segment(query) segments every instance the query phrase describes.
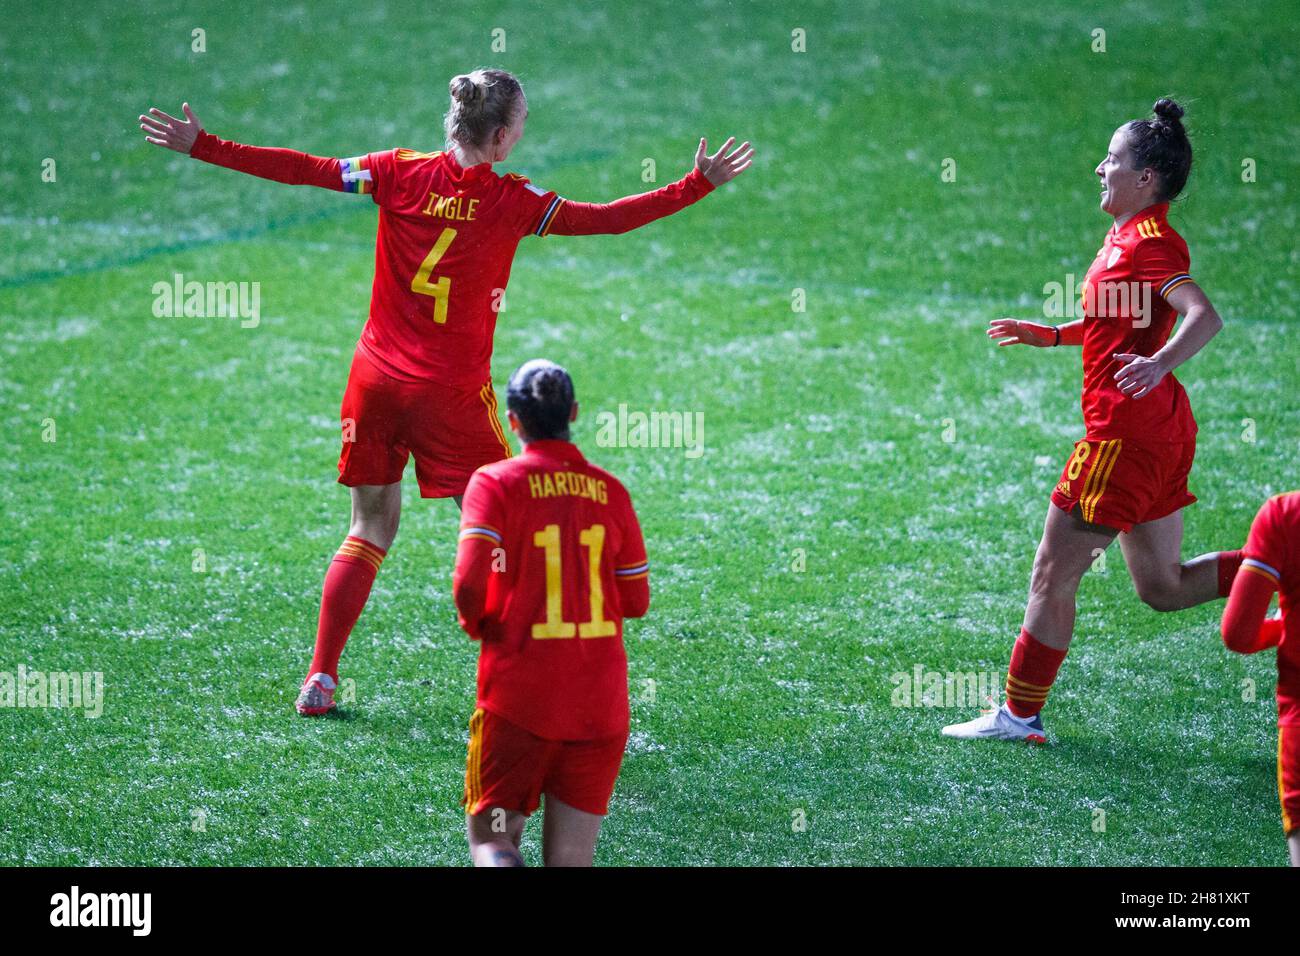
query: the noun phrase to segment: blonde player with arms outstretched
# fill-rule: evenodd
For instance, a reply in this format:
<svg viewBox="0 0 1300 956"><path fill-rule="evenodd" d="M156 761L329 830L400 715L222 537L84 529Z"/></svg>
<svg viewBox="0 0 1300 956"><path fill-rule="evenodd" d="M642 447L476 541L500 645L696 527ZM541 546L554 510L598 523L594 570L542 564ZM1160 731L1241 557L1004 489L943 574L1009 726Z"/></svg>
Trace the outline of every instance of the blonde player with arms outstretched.
<svg viewBox="0 0 1300 956"><path fill-rule="evenodd" d="M352 517L348 535L325 576L314 655L295 705L302 715L319 715L334 709L340 656L397 532L401 500L401 475L413 454L421 496L460 498L472 473L480 466L512 454L499 420L490 374L494 327L518 243L524 236L619 234L680 211L746 170L754 150L730 139L713 155L701 139L693 168L683 179L655 191L605 204L573 203L514 174L497 175L492 165L506 160L523 135L529 109L518 79L503 70L477 70L450 81L451 104L445 119L446 149L432 154L397 148L343 159L231 143L208 133L186 103L182 120L154 108L139 118L148 141L210 163L273 180L371 196L380 208L370 312L357 346L341 408L343 439L338 481L351 489Z"/></svg>

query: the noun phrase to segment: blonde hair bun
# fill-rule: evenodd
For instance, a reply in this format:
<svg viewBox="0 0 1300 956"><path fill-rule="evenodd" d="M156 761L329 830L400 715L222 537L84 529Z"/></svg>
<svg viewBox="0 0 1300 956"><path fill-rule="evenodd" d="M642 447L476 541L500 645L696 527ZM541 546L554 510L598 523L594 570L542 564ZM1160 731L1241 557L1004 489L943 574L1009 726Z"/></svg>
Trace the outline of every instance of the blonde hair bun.
<svg viewBox="0 0 1300 956"><path fill-rule="evenodd" d="M519 82L510 72L494 69L477 69L465 74L456 75L449 83L450 107L444 118L444 126L448 147L455 143L476 149L484 146L500 128L509 127L522 103L523 91Z"/></svg>
<svg viewBox="0 0 1300 956"><path fill-rule="evenodd" d="M452 99L464 106L472 106L483 97L483 89L480 80L476 79L474 74L459 74L450 81L449 88Z"/></svg>

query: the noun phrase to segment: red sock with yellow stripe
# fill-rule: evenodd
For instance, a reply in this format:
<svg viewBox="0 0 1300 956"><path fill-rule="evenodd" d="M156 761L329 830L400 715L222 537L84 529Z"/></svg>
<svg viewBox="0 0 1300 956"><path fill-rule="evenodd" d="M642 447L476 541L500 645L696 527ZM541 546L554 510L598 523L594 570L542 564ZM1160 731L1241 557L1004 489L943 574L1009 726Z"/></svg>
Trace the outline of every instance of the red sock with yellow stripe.
<svg viewBox="0 0 1300 956"><path fill-rule="evenodd" d="M1031 718L1041 710L1047 698L1054 680L1067 652L1049 647L1036 639L1023 627L1013 650L1009 667L1006 688L1007 705L1014 715L1023 719Z"/></svg>
<svg viewBox="0 0 1300 956"><path fill-rule="evenodd" d="M338 663L347 640L366 603L378 570L386 554L385 550L355 536L348 536L332 560L325 577L314 656L308 674L325 673L337 682Z"/></svg>

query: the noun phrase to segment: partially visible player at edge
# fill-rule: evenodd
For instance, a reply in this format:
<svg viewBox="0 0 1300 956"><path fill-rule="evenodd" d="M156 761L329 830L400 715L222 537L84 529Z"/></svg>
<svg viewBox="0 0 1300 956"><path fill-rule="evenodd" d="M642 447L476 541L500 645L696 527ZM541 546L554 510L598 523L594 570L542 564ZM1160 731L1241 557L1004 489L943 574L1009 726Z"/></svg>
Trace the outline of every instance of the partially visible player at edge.
<svg viewBox="0 0 1300 956"><path fill-rule="evenodd" d="M401 504L401 479L408 457L414 454L421 497L460 499L470 475L481 465L511 456L510 448L500 424L490 374L493 334L517 245L522 236L620 234L679 211L748 169L754 153L747 142L728 153L733 137L711 156L701 138L692 170L679 181L654 191L605 204L572 203L514 174L496 175L491 166L506 160L522 136L529 109L519 81L506 71L481 69L450 80L451 105L445 119L446 149L433 154L395 148L346 159L318 157L287 149L255 147L222 140L206 131L187 103L183 121L155 108L139 118L148 141L214 164L283 183L304 184L370 196L380 208L370 313L357 345L341 409L343 434L339 482L351 488L352 516L349 532L325 576L314 655L295 705L301 714L318 716L334 708L339 659L397 531Z"/></svg>
<svg viewBox="0 0 1300 956"><path fill-rule="evenodd" d="M1154 105L1154 118L1128 121L1113 133L1106 157L1094 170L1101 181L1100 208L1115 219L1084 280L1083 318L1058 327L1010 319L993 320L987 334L1001 345L1082 345L1084 439L1076 442L1051 500L1033 568L1027 610L1009 664L1005 702L994 711L971 721L942 728L947 737L1046 742L1040 714L1072 639L1078 587L1084 573L1117 536L1138 596L1153 609L1172 612L1226 596L1242 559L1240 551L1213 552L1182 562L1183 508L1196 500L1187 487L1197 428L1186 393L1171 372L1205 347L1224 325L1213 306L1189 274L1188 246L1166 220L1170 202L1182 191L1192 167L1192 149L1181 121L1184 110L1168 98ZM1179 316L1185 317L1176 334L1170 335Z"/></svg>
<svg viewBox="0 0 1300 956"><path fill-rule="evenodd" d="M1300 615L1295 610L1300 601L1300 490L1271 497L1259 510L1244 546L1242 567L1233 584L1222 620L1222 639L1229 649L1246 655L1277 646L1278 767L1277 776L1283 826L1292 866L1300 867ZM1274 591L1279 593L1279 616L1266 617Z"/></svg>
<svg viewBox="0 0 1300 956"><path fill-rule="evenodd" d="M466 489L453 586L460 624L470 637L480 641L476 708L471 718L464 801L471 858L477 866L522 866L519 845L526 822L544 794L543 858L546 865L592 865L599 830L618 776L629 732L627 665L622 635L624 618L644 616L649 604L648 562L639 524L627 491L615 477L588 462L569 438L569 426L579 413L572 382L565 369L542 359L521 365L507 384L508 421L525 448L520 456L479 468Z"/></svg>

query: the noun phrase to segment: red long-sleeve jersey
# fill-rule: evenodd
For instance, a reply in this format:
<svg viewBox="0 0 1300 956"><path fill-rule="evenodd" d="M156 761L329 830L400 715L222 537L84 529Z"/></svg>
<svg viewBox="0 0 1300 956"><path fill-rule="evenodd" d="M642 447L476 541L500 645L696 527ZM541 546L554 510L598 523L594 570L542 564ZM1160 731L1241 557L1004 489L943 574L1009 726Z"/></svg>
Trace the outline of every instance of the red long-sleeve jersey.
<svg viewBox="0 0 1300 956"><path fill-rule="evenodd" d="M1300 598L1300 491L1271 497L1260 509L1251 527L1243 553L1243 563L1234 580L1222 621L1222 639L1230 649L1243 653L1251 653L1277 645L1279 675L1277 693L1279 724L1283 726L1300 726L1300 616L1293 611ZM1280 618L1265 618L1274 591L1279 593Z"/></svg>
<svg viewBox="0 0 1300 956"><path fill-rule="evenodd" d="M275 181L370 195L380 208L370 312L357 347L384 372L403 381L436 381L453 386L479 388L489 376L494 331L518 243L526 235L620 234L681 210L714 189L697 168L675 184L603 205L568 201L513 174L497 175L487 162L464 170L450 152L423 153L398 148L345 159L319 157L289 149L257 147L226 141L201 130L190 154L196 159Z"/></svg>
<svg viewBox="0 0 1300 956"><path fill-rule="evenodd" d="M462 628L481 642L477 705L551 741L603 739L627 732L629 717L626 656L622 638L624 618L643 616L649 605L648 561L640 528L627 491L613 475L587 462L577 447L566 441L530 441L521 455L479 468L465 492L453 590Z"/></svg>
<svg viewBox="0 0 1300 956"><path fill-rule="evenodd" d="M1167 221L1168 203L1160 203L1144 209L1124 224L1111 227L1084 280L1083 373L1082 409L1088 439L1137 439L1160 442L1186 442L1194 439L1197 428L1185 389L1172 373L1166 375L1151 393L1137 400L1120 392L1113 375L1121 365L1114 357L1118 352L1152 356L1168 341L1179 316L1164 296L1192 280L1188 272L1190 261L1187 244Z"/></svg>

